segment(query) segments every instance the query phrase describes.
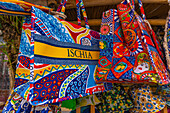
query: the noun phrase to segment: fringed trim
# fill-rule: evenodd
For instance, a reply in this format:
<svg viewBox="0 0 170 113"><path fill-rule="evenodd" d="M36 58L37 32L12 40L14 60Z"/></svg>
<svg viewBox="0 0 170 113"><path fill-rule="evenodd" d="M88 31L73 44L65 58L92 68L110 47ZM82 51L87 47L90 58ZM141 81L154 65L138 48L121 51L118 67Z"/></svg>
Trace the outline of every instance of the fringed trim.
<svg viewBox="0 0 170 113"><path fill-rule="evenodd" d="M167 36L168 25L170 12L169 10L168 15L165 26L165 31L164 29L165 33L164 38L163 46L165 49L165 55L167 62L168 68L170 71L170 60L168 47Z"/></svg>

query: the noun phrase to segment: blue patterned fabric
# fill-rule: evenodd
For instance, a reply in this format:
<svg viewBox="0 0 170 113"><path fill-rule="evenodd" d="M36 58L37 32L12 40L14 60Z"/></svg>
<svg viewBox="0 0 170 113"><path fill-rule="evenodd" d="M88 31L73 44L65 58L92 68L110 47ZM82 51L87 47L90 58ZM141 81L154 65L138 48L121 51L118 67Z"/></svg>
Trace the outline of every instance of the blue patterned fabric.
<svg viewBox="0 0 170 113"><path fill-rule="evenodd" d="M46 7L33 4L23 1L19 0L0 0L0 15L6 15L4 14L11 15L16 15L23 16L27 16L31 14L31 7L33 6L37 7L46 12L49 13L52 9Z"/></svg>
<svg viewBox="0 0 170 113"><path fill-rule="evenodd" d="M26 18L23 26L22 40L21 44L28 44L29 49L23 48L27 46L21 46L17 66L15 87L14 91L20 95L32 105L37 105L61 102L62 101L91 95L97 92L102 92L110 89L110 87L106 84L96 84L94 78L95 71L97 64L98 57L99 53L98 48L100 36L98 32L85 28L78 26L63 20L57 18L44 12L37 8L33 7L32 10L32 15L31 19ZM67 58L61 62L61 60L54 62L54 58L61 58ZM62 53L66 53L65 57ZM68 51L69 47L71 49ZM44 56L42 57L38 56Z"/></svg>

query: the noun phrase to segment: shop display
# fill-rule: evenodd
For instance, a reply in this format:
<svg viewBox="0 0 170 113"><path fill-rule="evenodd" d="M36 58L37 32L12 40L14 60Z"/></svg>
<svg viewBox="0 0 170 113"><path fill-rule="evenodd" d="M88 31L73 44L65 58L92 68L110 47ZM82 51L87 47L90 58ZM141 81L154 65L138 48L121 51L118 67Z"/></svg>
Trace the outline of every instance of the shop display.
<svg viewBox="0 0 170 113"><path fill-rule="evenodd" d="M170 85L169 72L170 68L169 51L170 46L169 42L170 36L170 12L169 10L167 21L165 26L164 47L162 48L156 35L146 18L141 0L138 0L141 16L136 13L135 6L135 0L124 0L119 4L117 5L117 9L110 9L103 12L100 33L91 29L89 25L84 5L82 0L76 0L76 6L78 25L72 23L65 20L65 17L50 15L53 10L44 6L36 5L24 1L16 0L0 0L0 15L7 15L24 16L23 24L15 78L15 85L1 113L76 113L79 108L81 113L89 113L92 111L96 113L154 113L159 112L167 106L170 107ZM60 5L57 10L57 13L64 15L66 8L67 0L62 0ZM151 92L151 87L147 84L154 84L157 88L156 93ZM81 27L81 11L85 22L85 27ZM164 56L163 49L165 49L165 53L166 57ZM127 92L123 86L126 86ZM127 85L123 83L129 83Z"/></svg>

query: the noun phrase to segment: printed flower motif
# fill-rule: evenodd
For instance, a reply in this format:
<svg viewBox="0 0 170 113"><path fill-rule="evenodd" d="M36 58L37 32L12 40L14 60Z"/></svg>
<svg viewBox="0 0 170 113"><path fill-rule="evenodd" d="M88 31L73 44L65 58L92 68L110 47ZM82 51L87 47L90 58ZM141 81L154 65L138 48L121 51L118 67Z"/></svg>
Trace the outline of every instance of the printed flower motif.
<svg viewBox="0 0 170 113"><path fill-rule="evenodd" d="M102 35L107 35L110 31L110 27L108 25L105 25L101 26L101 27L100 31Z"/></svg>
<svg viewBox="0 0 170 113"><path fill-rule="evenodd" d="M152 110L153 110L154 107L152 103L146 103L146 108Z"/></svg>
<svg viewBox="0 0 170 113"><path fill-rule="evenodd" d="M105 49L106 47L106 42L104 41L100 41L99 44L99 48L101 49Z"/></svg>
<svg viewBox="0 0 170 113"><path fill-rule="evenodd" d="M145 97L141 97L140 100L141 103L145 103L146 102L146 98Z"/></svg>
<svg viewBox="0 0 170 113"><path fill-rule="evenodd" d="M133 105L130 99L128 99L128 97L123 87L116 84L114 85L113 86L113 90L102 93L101 94L103 102L99 104L96 106L99 110L100 112L105 113L122 113L127 110L128 110L133 107Z"/></svg>
<svg viewBox="0 0 170 113"><path fill-rule="evenodd" d="M143 85L145 86L140 86L133 88L130 92L132 98L135 106L135 108L130 111L133 112L138 112L140 113L145 112L149 113L153 112L157 112L164 108L166 103L160 96L153 95L150 87L148 86L150 85ZM136 91L134 92L137 92L132 95L132 92Z"/></svg>

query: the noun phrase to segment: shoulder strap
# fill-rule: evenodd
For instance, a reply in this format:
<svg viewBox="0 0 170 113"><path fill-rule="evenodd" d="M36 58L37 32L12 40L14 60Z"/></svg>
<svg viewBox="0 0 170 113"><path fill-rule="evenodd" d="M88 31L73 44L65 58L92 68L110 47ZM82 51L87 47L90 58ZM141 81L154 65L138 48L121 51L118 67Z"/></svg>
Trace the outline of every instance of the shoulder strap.
<svg viewBox="0 0 170 113"><path fill-rule="evenodd" d="M141 14L143 20L146 20L146 16L144 10L143 5L141 0L138 0L140 10ZM132 0L131 3L130 2L130 0L125 0L132 5L131 6L134 10L135 8L135 0Z"/></svg>
<svg viewBox="0 0 170 113"><path fill-rule="evenodd" d="M82 0L76 0L76 3L77 13L78 25L81 26L81 18L80 9L81 9L85 22L85 27L89 29L90 28L88 22L87 16L84 5ZM65 11L66 4L67 0L62 0L60 5L57 10L59 12L64 13Z"/></svg>

